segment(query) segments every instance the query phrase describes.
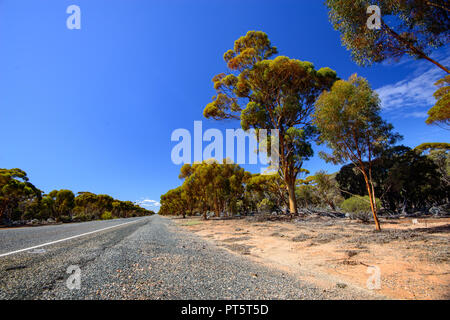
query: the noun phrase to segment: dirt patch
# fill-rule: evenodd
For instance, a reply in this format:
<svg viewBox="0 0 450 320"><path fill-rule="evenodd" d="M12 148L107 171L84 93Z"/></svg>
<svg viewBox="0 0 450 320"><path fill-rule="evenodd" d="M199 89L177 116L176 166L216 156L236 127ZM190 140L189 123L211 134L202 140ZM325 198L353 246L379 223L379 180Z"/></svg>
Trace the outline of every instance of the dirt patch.
<svg viewBox="0 0 450 320"><path fill-rule="evenodd" d="M339 238L339 235L335 233L322 233L315 237L314 237L313 241L320 244L323 244L331 242Z"/></svg>
<svg viewBox="0 0 450 320"><path fill-rule="evenodd" d="M295 242L300 242L308 240L312 238L312 236L305 234L300 234L290 239Z"/></svg>
<svg viewBox="0 0 450 320"><path fill-rule="evenodd" d="M233 251L243 255L250 255L251 253L250 249L253 247L251 246L239 244L225 244L223 246Z"/></svg>
<svg viewBox="0 0 450 320"><path fill-rule="evenodd" d="M287 236L286 235L279 232L275 232L270 235L273 237L279 237L283 238Z"/></svg>
<svg viewBox="0 0 450 320"><path fill-rule="evenodd" d="M449 299L450 292L450 218L417 219L414 223L412 218L393 220L381 220L383 232L375 232L373 225L360 223L356 221L326 217L311 217L288 220L261 221L245 220L208 221L183 227L238 254L246 255L252 260L290 273L302 280L312 282L326 290L334 290L340 284L367 290L367 281L374 269L380 270L381 288L376 293L393 299Z"/></svg>
<svg viewBox="0 0 450 320"><path fill-rule="evenodd" d="M233 242L246 241L252 239L249 237L231 237L233 238L229 238L222 240L225 242Z"/></svg>

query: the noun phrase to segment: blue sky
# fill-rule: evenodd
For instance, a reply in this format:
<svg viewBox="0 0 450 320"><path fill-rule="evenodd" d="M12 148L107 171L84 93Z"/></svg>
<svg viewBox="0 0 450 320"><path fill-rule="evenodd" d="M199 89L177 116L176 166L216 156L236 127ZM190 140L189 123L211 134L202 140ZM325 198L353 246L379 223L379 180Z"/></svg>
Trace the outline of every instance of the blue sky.
<svg viewBox="0 0 450 320"><path fill-rule="evenodd" d="M178 174L180 166L172 164L170 154L175 143L170 140L171 132L178 128L193 129L194 120L203 120L203 128L237 128L239 123L207 121L202 115L203 108L214 94L210 78L226 69L221 55L232 46L234 41L249 30L263 30L283 55L313 62L317 68L328 66L337 71L340 78L347 78L355 72L369 80L373 88L377 89L383 102L383 115L405 137L403 144L413 147L424 142L449 142L449 131L424 124L426 111L433 105L433 82L444 74L428 62L404 60L397 64L384 64L366 68L358 67L350 58L349 52L341 45L339 35L329 23L323 1L297 0L293 1L233 0L224 1L120 0L0 0L0 117L1 129L0 168L19 167L26 171L34 184L44 191L63 188L109 194L122 200L143 201L151 208L163 193L179 184ZM66 8L73 3L81 8L81 30L69 30L66 26ZM333 172L336 168L315 157L304 165L312 172L323 169ZM435 56L449 65L449 47L436 51ZM245 169L256 172L259 167L246 165Z"/></svg>

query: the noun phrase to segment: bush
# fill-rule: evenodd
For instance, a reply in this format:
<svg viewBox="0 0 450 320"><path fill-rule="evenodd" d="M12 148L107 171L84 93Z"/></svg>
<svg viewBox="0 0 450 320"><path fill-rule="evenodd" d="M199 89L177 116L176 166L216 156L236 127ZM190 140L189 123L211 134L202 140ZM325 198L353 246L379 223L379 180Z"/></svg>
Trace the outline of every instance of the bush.
<svg viewBox="0 0 450 320"><path fill-rule="evenodd" d="M75 222L81 222L90 221L91 219L91 217L87 215L83 214L76 214L78 215L74 216L72 220Z"/></svg>
<svg viewBox="0 0 450 320"><path fill-rule="evenodd" d="M101 215L101 219L104 220L108 220L113 218L112 215L112 213L110 211L106 211Z"/></svg>
<svg viewBox="0 0 450 320"><path fill-rule="evenodd" d="M21 220L32 220L34 217L33 212L29 211L27 211L22 215Z"/></svg>
<svg viewBox="0 0 450 320"><path fill-rule="evenodd" d="M60 216L59 220L64 223L68 223L72 221L70 216L65 215L61 215L63 216Z"/></svg>
<svg viewBox="0 0 450 320"><path fill-rule="evenodd" d="M262 201L257 204L257 206L260 212L270 212L274 210L275 206L272 201L266 198L265 197Z"/></svg>
<svg viewBox="0 0 450 320"><path fill-rule="evenodd" d="M343 211L350 213L370 213L371 211L370 201L368 196L360 197L354 196L352 197L347 199L342 202L340 206ZM380 208L380 201L377 197L376 201L378 211Z"/></svg>

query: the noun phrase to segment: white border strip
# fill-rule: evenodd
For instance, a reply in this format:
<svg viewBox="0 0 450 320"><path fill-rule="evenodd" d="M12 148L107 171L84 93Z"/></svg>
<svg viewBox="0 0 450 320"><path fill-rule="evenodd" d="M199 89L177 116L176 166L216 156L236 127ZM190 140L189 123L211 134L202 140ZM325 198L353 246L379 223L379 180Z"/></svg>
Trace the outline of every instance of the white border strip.
<svg viewBox="0 0 450 320"><path fill-rule="evenodd" d="M0 257L2 257L34 249L46 246L65 241L73 239L91 234L99 232L113 228L126 225L131 223L135 223L141 221L141 219L137 219L139 220L136 220L108 227L97 230L70 237L50 242L27 248L14 251L2 254L0 254Z"/></svg>

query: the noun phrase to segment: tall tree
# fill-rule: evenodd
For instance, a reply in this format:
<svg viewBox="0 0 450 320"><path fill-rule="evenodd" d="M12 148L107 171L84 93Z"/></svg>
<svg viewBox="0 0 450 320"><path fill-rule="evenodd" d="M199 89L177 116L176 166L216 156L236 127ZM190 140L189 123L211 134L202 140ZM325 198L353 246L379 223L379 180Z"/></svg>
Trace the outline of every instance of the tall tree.
<svg viewBox="0 0 450 320"><path fill-rule="evenodd" d="M430 56L432 49L443 46L449 43L450 35L450 7L447 0L325 0L329 10L329 17L335 29L341 32L342 43L352 52L353 59L360 65L367 65L393 59L397 60L403 56L408 55L418 59L424 59L434 64L446 72L450 73L448 66L443 65ZM378 5L381 10L381 30L372 30L367 27L368 14L367 10L370 5Z"/></svg>
<svg viewBox="0 0 450 320"><path fill-rule="evenodd" d="M348 81L342 80L337 81L330 90L321 94L316 103L316 108L313 118L320 132L320 141L326 144L332 150L332 154L320 153L323 158L336 164L351 161L361 172L364 178L369 197L374 220L377 231L381 230L377 215L374 185L372 175L373 160L385 149L396 142L401 136L392 132L393 127L380 118L380 101L377 95L370 87L367 81L363 78L352 75Z"/></svg>
<svg viewBox="0 0 450 320"><path fill-rule="evenodd" d="M201 163L187 164L182 166L179 177L184 180L180 196L184 199L186 208L190 213L196 207L202 214L206 220L206 214L208 209L212 209L217 217L222 213L228 214L234 214L237 210L237 201L241 200L244 196L244 183L251 175L238 165L231 163L227 160L220 164L214 160L207 160Z"/></svg>
<svg viewBox="0 0 450 320"><path fill-rule="evenodd" d="M212 189L211 187L211 183L214 178L211 166L206 162L201 162L203 163L186 164L181 168L179 178L181 179L185 179L184 184L184 188L189 189L189 192L196 195L196 206L201 213L204 219L207 219L207 210L211 207L211 203L213 199L211 193ZM162 206L163 209L163 202L161 202Z"/></svg>
<svg viewBox="0 0 450 320"><path fill-rule="evenodd" d="M14 214L21 202L30 201L34 200L36 198L41 198L42 192L29 182L26 172L17 168L12 169L0 169L0 222L5 217L11 220L17 220Z"/></svg>
<svg viewBox="0 0 450 320"><path fill-rule="evenodd" d="M185 219L187 207L187 204L182 196L183 191L182 186L169 190L167 193L161 196L161 213L165 214L169 214L182 215Z"/></svg>
<svg viewBox="0 0 450 320"><path fill-rule="evenodd" d="M390 204L392 209L392 204L403 212L406 212L412 209L416 211L428 208L434 205L439 205L448 201L449 191L448 185L446 186L439 171L437 165L430 157L421 155L418 151L410 150L399 156L394 156L392 163L383 182L383 187L390 191L386 193L384 202Z"/></svg>
<svg viewBox="0 0 450 320"><path fill-rule="evenodd" d="M70 190L68 190L62 189L57 192L55 201L55 205L60 216L64 215L71 216L75 203L74 199L75 199L74 193Z"/></svg>
<svg viewBox="0 0 450 320"><path fill-rule="evenodd" d="M336 72L328 68L323 68L317 71L312 63L279 56L272 60L268 59L277 53L277 48L272 45L268 37L264 32L256 31L249 31L246 35L235 41L234 48L226 52L223 57L228 66L228 73L217 74L213 79L215 89L217 93L212 102L208 104L204 110L204 116L218 120L225 119L240 119L242 128L246 130L251 129L268 129L268 139L270 144L270 129L279 129L279 156L280 162L279 173L285 182L289 196L289 207L291 214L297 213L297 206L295 198L295 182L305 160L311 157L313 153L310 142L314 136L314 130L311 124L310 116L313 110L315 100L322 91L331 87L336 78Z"/></svg>

